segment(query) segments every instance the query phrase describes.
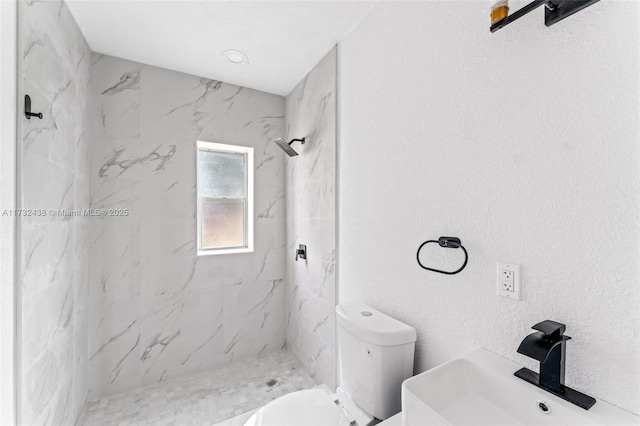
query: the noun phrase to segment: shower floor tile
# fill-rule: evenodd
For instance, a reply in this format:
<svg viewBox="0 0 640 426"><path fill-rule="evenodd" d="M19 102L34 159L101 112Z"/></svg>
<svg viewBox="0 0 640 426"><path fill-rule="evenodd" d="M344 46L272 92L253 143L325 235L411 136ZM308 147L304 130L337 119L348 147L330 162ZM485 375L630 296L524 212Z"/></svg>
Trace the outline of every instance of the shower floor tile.
<svg viewBox="0 0 640 426"><path fill-rule="evenodd" d="M240 361L218 369L103 398L99 400L89 402L79 424L87 426L120 425L195 425L209 426L258 408L274 399L294 391L312 388L318 386L289 351L279 351ZM267 381L273 378L279 382L273 386L267 385Z"/></svg>

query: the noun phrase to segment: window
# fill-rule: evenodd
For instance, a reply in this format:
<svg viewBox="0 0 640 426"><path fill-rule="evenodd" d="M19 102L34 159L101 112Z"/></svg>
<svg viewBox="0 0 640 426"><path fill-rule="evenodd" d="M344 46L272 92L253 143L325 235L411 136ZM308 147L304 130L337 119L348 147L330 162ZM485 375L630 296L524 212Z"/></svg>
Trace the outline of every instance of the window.
<svg viewBox="0 0 640 426"><path fill-rule="evenodd" d="M253 252L253 148L198 141L197 146L197 225L198 255Z"/></svg>

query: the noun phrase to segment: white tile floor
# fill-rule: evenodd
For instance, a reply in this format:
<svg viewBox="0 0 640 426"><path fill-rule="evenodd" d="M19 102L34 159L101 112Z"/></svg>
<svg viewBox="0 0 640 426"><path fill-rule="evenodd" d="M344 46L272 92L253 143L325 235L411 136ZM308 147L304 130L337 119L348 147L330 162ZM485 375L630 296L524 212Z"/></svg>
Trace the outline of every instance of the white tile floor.
<svg viewBox="0 0 640 426"><path fill-rule="evenodd" d="M195 425L210 426L258 408L270 401L288 393L317 386L313 380L302 368L292 354L286 351L280 351L241 361L219 369L139 389L89 402L86 411L78 423L85 426L130 425ZM266 382L273 378L279 382L274 386L268 386Z"/></svg>

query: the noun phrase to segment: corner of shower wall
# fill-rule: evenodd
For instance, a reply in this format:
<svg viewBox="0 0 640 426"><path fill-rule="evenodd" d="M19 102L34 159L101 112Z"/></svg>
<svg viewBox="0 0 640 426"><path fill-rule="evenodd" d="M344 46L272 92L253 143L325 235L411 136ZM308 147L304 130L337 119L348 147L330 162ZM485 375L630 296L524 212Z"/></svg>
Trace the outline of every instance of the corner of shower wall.
<svg viewBox="0 0 640 426"><path fill-rule="evenodd" d="M287 327L287 346L295 355L318 383L324 383L334 390L336 385L336 327L335 323L336 285L336 51L334 47L286 98L286 126L288 139L306 137L306 143L298 147L299 155L288 159L286 180L287 196L287 306L288 310ZM295 261L294 254L298 244L306 244L308 252L307 260Z"/></svg>
<svg viewBox="0 0 640 426"><path fill-rule="evenodd" d="M21 324L21 424L75 424L83 411L87 398L87 360L88 234L88 220L72 212L89 207L88 108L90 49L65 3L61 1L31 2L19 1L20 86L18 106L26 94L30 95L33 112L42 112L43 117L28 120L19 113L22 140L19 144L19 208L46 211L45 215L26 216L18 219L20 256Z"/></svg>

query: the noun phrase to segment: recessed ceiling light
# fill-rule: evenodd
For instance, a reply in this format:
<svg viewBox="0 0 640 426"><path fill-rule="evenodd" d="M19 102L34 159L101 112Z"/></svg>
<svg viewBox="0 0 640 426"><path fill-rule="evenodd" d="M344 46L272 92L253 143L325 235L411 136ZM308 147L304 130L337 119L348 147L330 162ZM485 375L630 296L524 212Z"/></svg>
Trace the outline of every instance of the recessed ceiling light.
<svg viewBox="0 0 640 426"><path fill-rule="evenodd" d="M244 64L248 64L248 57L244 53L237 50L229 49L222 52L223 57L228 61L233 64L237 65Z"/></svg>

